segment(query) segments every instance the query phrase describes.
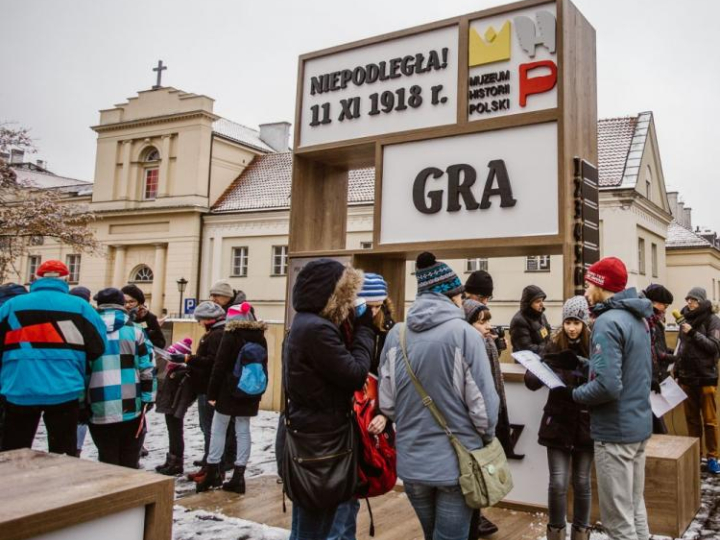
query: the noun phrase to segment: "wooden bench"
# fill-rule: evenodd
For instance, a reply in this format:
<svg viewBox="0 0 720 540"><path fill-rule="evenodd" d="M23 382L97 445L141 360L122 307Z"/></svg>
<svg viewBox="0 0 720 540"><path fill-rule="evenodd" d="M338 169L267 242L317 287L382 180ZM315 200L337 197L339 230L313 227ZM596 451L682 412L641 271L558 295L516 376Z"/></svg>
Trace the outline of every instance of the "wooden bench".
<svg viewBox="0 0 720 540"><path fill-rule="evenodd" d="M24 449L0 453L0 476L3 488L0 492L0 540L171 540L174 488L174 479L159 475L70 457Z"/></svg>

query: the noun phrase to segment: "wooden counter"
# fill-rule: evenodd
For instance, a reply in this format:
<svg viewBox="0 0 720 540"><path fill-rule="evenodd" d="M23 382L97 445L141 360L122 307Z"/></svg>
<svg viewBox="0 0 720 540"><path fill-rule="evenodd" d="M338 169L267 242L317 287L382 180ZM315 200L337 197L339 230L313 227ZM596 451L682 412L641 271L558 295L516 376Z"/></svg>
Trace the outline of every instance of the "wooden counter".
<svg viewBox="0 0 720 540"><path fill-rule="evenodd" d="M61 455L23 449L0 453L0 540L50 539L91 539L112 540L116 538L151 540L171 540L174 479L155 474Z"/></svg>

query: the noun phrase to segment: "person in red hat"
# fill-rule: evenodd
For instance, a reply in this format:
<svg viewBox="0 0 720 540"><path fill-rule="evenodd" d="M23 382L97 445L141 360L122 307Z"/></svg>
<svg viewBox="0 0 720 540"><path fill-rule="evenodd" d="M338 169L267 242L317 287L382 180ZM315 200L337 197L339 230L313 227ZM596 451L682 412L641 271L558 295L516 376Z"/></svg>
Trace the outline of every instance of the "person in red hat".
<svg viewBox="0 0 720 540"><path fill-rule="evenodd" d="M70 294L67 282L68 269L60 260L50 260L40 265L36 274L38 278L30 287L30 293L12 298L0 308L0 392L7 400L4 434L2 445L3 450L31 447L42 415L47 430L50 452L76 456L77 427L80 400L84 400L86 391L86 375L89 363L103 355L106 349L105 326L101 318L88 302Z"/></svg>
<svg viewBox="0 0 720 540"><path fill-rule="evenodd" d="M652 376L651 340L646 319L652 315L652 305L649 299L639 297L635 288L626 288L628 276L624 262L614 257L606 257L589 267L585 277L587 287L585 294L595 319L591 337L589 381L573 390L565 386L551 390L590 408L591 420L591 436L594 441L594 449L600 511L603 525L610 538L648 540L649 534L644 496L645 470L645 447L652 433L652 413L649 400Z"/></svg>

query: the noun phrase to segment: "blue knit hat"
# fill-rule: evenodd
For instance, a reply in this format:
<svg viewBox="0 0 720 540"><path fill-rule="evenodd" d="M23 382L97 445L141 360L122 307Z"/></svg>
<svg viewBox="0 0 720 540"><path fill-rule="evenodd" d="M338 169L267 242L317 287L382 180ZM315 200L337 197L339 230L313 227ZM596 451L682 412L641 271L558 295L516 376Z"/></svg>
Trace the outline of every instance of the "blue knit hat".
<svg viewBox="0 0 720 540"><path fill-rule="evenodd" d="M451 298L464 292L464 286L456 274L449 266L442 262L437 261L434 255L428 252L424 252L417 257L416 264L416 277L418 284L418 295L428 292L434 292L443 294Z"/></svg>
<svg viewBox="0 0 720 540"><path fill-rule="evenodd" d="M357 294L358 298L363 298L368 303L382 303L388 296L388 290L387 283L381 275L373 273L365 273L363 285L361 291Z"/></svg>

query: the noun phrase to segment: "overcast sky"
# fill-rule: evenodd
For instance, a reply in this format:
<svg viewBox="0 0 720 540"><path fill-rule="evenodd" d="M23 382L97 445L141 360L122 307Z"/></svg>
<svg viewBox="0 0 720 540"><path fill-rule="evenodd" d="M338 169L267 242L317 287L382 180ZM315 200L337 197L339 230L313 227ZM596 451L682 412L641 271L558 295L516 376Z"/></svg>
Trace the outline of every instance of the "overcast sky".
<svg viewBox="0 0 720 540"><path fill-rule="evenodd" d="M95 133L88 127L98 123L100 109L109 108L154 85L153 67L160 58L170 68L164 73L163 84L215 98L215 113L255 128L260 123L284 120L293 122L298 54L507 3L495 0L317 0L202 0L121 0L0 0L0 48L3 68L0 83L0 121L13 121L31 129L39 150L36 158L48 160L50 169L57 174L92 180L95 160ZM719 0L578 0L574 2L597 30L599 118L649 111L654 112L666 182L693 210L694 223L720 230L720 169L715 162L720 149L720 61L712 46L718 46Z"/></svg>

